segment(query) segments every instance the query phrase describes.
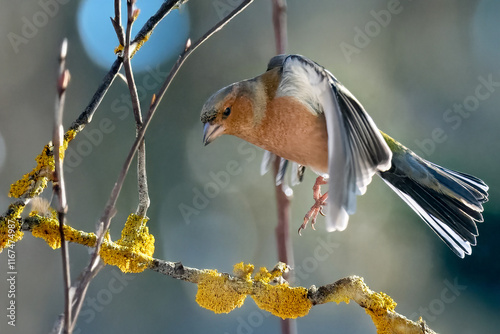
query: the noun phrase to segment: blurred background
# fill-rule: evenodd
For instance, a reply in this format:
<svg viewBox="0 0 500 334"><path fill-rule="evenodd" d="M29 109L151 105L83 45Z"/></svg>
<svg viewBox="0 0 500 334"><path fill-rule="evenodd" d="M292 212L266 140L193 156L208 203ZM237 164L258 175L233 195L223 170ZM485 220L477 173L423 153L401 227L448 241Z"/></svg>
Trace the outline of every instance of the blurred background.
<svg viewBox="0 0 500 334"><path fill-rule="evenodd" d="M363 104L380 128L432 162L481 177L490 187L490 201L485 204L484 223L479 226L480 237L472 255L460 260L378 177L374 179L366 194L358 199L358 209L344 232L326 234L320 217L316 232L308 228L300 238L295 232L312 203L312 186L316 176L308 170L303 183L294 188L291 223L297 286L323 285L352 274L363 276L373 290L386 292L398 302L397 312L416 320L421 315L431 328L442 333L494 333L500 325L499 197L500 89L499 2L493 0L421 2L406 0L310 1L288 0L289 52L303 54L328 68ZM276 212L272 175L258 175L263 151L232 137L223 137L207 147L202 146L201 106L212 93L227 84L261 74L275 51L270 1L258 0L192 54L178 74L165 97L146 136L151 205L148 225L156 240L155 257L183 263L188 266L231 272L234 264L243 261L270 268L277 262L275 238ZM72 71L64 117L67 128L86 106L114 59L113 49L118 45L108 18L114 15L111 1L52 1L1 2L0 33L3 42L0 54L0 206L3 213L12 200L7 197L9 185L35 166L34 158L51 138L54 106L58 50L63 37L69 38L68 68ZM195 304L196 286L149 271L139 274L121 274L117 268L106 267L91 284L75 333L108 332L135 333L280 333L279 319L257 308L249 297L242 308L219 316ZM126 84L116 79L89 126L71 144L65 163L69 208L68 222L75 228L93 231L135 135L135 126ZM28 233L17 245L17 327L8 326L4 314L0 319L0 333L48 333L64 306L60 254ZM153 93L157 92L187 38L196 39L240 2L230 0L193 0L164 20L132 62L143 108L147 107ZM376 333L370 318L357 304L319 305L297 323L299 333ZM138 207L134 168L127 178L111 228L112 239L118 240L125 218ZM88 250L78 245L70 245L71 267L73 280L88 262ZM138 1L143 22L157 9L162 1ZM0 304L4 313L7 305L6 273L0 281ZM7 273L7 259L5 251L0 256L0 272ZM239 166L231 175L229 166Z"/></svg>

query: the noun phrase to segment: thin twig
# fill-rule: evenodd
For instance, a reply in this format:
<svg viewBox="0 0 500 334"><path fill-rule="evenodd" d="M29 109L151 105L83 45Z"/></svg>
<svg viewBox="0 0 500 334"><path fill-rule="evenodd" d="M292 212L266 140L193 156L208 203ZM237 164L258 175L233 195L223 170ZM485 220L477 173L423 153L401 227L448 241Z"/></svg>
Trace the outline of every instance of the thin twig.
<svg viewBox="0 0 500 334"><path fill-rule="evenodd" d="M93 116L103 99L109 88L114 80L122 65L122 58L117 58L112 65L110 69L103 79L100 85L94 94L86 108L72 124L70 129L79 132L83 130L85 126L91 122Z"/></svg>
<svg viewBox="0 0 500 334"><path fill-rule="evenodd" d="M189 0L166 0L161 6L155 14L145 23L141 29L136 35L131 43L132 44L136 43L146 38L155 28L160 21L173 9L179 8L183 4Z"/></svg>
<svg viewBox="0 0 500 334"><path fill-rule="evenodd" d="M122 66L123 58L119 56L112 65L110 69L103 79L101 84L96 91L88 105L85 109L73 123L69 129L80 131L89 123L90 123L94 114ZM160 7L156 13L146 22L134 38L132 44L145 38L152 33L155 28L164 17L173 9L186 2L186 0L166 0ZM120 0L115 0L115 6L119 1ZM115 16L117 11L115 8Z"/></svg>
<svg viewBox="0 0 500 334"><path fill-rule="evenodd" d="M127 80L128 87L132 102L133 111L136 123L137 131L142 125L142 116L140 104L133 74L132 67L130 61L130 54L131 32L133 24L135 20L134 6L136 1L134 0L127 0L127 24L125 38L125 43L123 57L124 68Z"/></svg>
<svg viewBox="0 0 500 334"><path fill-rule="evenodd" d="M147 129L155 113L160 102L168 88L171 82L185 61L194 50L223 27L235 16L245 9L254 0L245 0L227 16L219 22L192 45L189 40L184 51L179 57L177 61L172 68L159 91L155 96L143 124L142 128L138 133L136 139L133 144L125 161L117 181L112 192L100 221L101 226L97 232L98 239L96 249L102 244L102 237L103 231L107 231L112 214L115 212L115 206L126 176L130 167L131 162L135 155Z"/></svg>
<svg viewBox="0 0 500 334"><path fill-rule="evenodd" d="M63 173L63 163L60 154L63 141L63 134L64 134L62 122L65 98L65 92L70 79L69 71L65 67L65 63L67 51L67 39L64 39L61 48L59 63L59 68L57 88L58 92L56 100L55 117L53 139L55 169L53 177L53 188L59 200L58 211L59 229L61 241L61 248L65 302L64 325L64 333L71 333L71 324L72 320L71 313L71 299L70 292L71 284L69 258L67 243L64 238L64 224L67 211L67 205L64 176Z"/></svg>
<svg viewBox="0 0 500 334"><path fill-rule="evenodd" d="M110 18L113 26L117 35L118 40L121 46L125 44L124 37L124 33L123 28L121 22L121 0L115 0L114 2L115 16L114 18Z"/></svg>
<svg viewBox="0 0 500 334"><path fill-rule="evenodd" d="M130 61L131 34L132 26L139 12L138 8L134 10L135 0L129 0L127 3L127 11L128 15L124 52L124 68L127 80L129 91L131 97L133 110L136 123L136 135L139 132L143 125L141 109L134 77L132 67ZM145 140L142 141L138 149L137 167L139 202L136 214L140 216L145 216L149 207L150 201L148 193L147 175L146 166L146 151Z"/></svg>
<svg viewBox="0 0 500 334"><path fill-rule="evenodd" d="M277 206L278 223L275 230L278 252L278 260L288 264L293 268L294 262L292 243L290 235L290 198L285 194L284 189L285 181L275 186L275 190ZM273 14L273 23L275 36L276 54L282 54L286 52L287 42L287 23L286 0L272 0ZM286 334L297 333L296 321L293 319L285 319L280 321L282 334ZM273 182L275 182L277 176L280 171L280 157L274 160L273 170L274 172ZM291 280L291 271L286 279Z"/></svg>
<svg viewBox="0 0 500 334"><path fill-rule="evenodd" d="M97 237L96 246L92 255L88 266L84 269L76 286L75 297L75 301L73 304L74 318L77 318L90 282L100 267L99 264L99 253L105 233L109 227L111 219L115 212L115 206L126 176L130 167L131 162L141 143L143 141L144 135L161 100L174 77L188 56L201 44L218 31L234 17L246 8L254 0L245 0L226 17L219 22L196 42L193 46L188 45L177 61L174 65L157 95L155 95L141 130L137 134L136 139L131 148L109 198L104 211L98 224L96 232ZM88 107L73 124L71 128L80 130L90 121L95 110L101 101L109 86L116 76L122 64L122 58L119 57L113 65L111 70L109 71ZM162 5L155 15L152 16L135 37L134 41L141 40L151 33L156 26L174 7L186 2L185 0L167 0Z"/></svg>

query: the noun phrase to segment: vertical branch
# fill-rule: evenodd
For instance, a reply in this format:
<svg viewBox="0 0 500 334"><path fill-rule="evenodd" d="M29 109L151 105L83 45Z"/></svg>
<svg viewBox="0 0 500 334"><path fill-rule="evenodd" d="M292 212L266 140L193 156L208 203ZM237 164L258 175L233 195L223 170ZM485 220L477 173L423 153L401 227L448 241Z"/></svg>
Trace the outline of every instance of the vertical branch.
<svg viewBox="0 0 500 334"><path fill-rule="evenodd" d="M173 66L169 74L165 80L158 93L154 97L148 112L141 128L125 160L111 193L103 213L98 223L96 238L96 245L89 264L81 274L76 289L74 306L73 306L75 320L81 308L88 286L99 270L103 267L99 260L99 253L103 240L105 232L109 227L111 219L116 210L115 206L132 161L143 139L149 125L159 105L171 82L184 62L193 51L210 37L221 29L233 18L244 10L254 0L244 0L241 4L234 9L230 14L218 22L192 45L189 40L185 49ZM153 29L156 25L170 10L176 4L180 4L180 0L176 1L166 0L160 8L161 15L156 14L150 18L143 28L137 35L139 36L144 30ZM88 118L87 114L80 117L83 118Z"/></svg>
<svg viewBox="0 0 500 334"><path fill-rule="evenodd" d="M286 0L272 0L273 10L273 21L275 37L276 45L276 50L277 54L282 54L286 52L287 46L287 11L286 13L287 7Z"/></svg>
<svg viewBox="0 0 500 334"><path fill-rule="evenodd" d="M71 313L71 301L70 290L71 284L68 249L64 236L64 223L67 210L67 204L65 188L65 183L63 175L63 163L60 154L62 150L63 140L63 127L62 122L65 97L65 92L70 79L69 71L65 67L65 63L67 51L67 40L64 38L61 48L59 63L59 69L57 87L58 92L55 107L55 116L53 138L53 148L55 164L55 169L53 177L53 189L59 201L58 208L59 232L60 232L63 275L65 303L64 324L64 333L71 333L71 324L72 320Z"/></svg>
<svg viewBox="0 0 500 334"><path fill-rule="evenodd" d="M99 253L105 233L115 212L114 208L130 163L128 159L132 159L138 147L135 142L125 163L126 168L123 169L113 189L103 214L97 225L97 238L95 248L88 265L82 272L76 282L71 288L73 295L71 307L73 320L69 330L72 331L75 325L90 283L93 279L104 266L100 260ZM103 98L120 69L123 61L122 57L118 57L109 70L87 107L73 123L70 128L78 132L82 130L91 121L94 114ZM165 0L156 13L149 19L136 36L134 40L143 40L147 35L151 34L160 21L174 8L188 0ZM110 18L117 34L118 39L121 45L125 45L125 39L121 22L121 7L120 0L114 0L115 10L115 18ZM53 332L59 334L62 321L56 321ZM141 129L138 135L142 140L145 129Z"/></svg>
<svg viewBox="0 0 500 334"><path fill-rule="evenodd" d="M134 9L136 0L129 0L127 3L127 16L128 18L125 38L124 57L124 68L127 80L129 90L132 101L133 110L136 123L136 134L137 136L143 125L141 108L136 86L130 61L130 50L132 25L139 14L139 9ZM149 207L150 201L148 193L147 175L146 168L146 155L145 140L143 139L138 147L137 158L138 191L139 195L139 202L136 214L140 216L146 216L147 210Z"/></svg>
<svg viewBox="0 0 500 334"><path fill-rule="evenodd" d="M124 37L124 33L123 28L121 22L121 0L114 0L114 5L115 17L110 19L117 35L118 40L121 46L125 44Z"/></svg>
<svg viewBox="0 0 500 334"><path fill-rule="evenodd" d="M294 266L294 260L290 234L290 200L284 191L284 181L280 184L275 186L275 190L277 206L278 223L275 230L278 250L278 260L286 263L292 267ZM274 34L275 32L276 54L285 54L287 45L287 25L286 0L272 0ZM280 319L282 334L297 333L296 323L293 319ZM275 182L277 176L280 171L280 159L275 159L273 166L274 175L273 182Z"/></svg>

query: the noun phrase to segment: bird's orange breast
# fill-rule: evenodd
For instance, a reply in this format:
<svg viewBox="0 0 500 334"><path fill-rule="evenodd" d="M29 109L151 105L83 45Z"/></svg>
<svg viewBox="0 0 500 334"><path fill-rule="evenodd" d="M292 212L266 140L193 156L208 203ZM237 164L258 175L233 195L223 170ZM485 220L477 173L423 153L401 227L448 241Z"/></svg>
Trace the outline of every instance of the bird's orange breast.
<svg viewBox="0 0 500 334"><path fill-rule="evenodd" d="M318 172L324 173L328 173L328 138L325 118L323 114L315 115L303 104L293 97L285 97L275 98L268 102L264 118L257 127L254 140L245 139L279 156L296 162L302 165L309 167Z"/></svg>

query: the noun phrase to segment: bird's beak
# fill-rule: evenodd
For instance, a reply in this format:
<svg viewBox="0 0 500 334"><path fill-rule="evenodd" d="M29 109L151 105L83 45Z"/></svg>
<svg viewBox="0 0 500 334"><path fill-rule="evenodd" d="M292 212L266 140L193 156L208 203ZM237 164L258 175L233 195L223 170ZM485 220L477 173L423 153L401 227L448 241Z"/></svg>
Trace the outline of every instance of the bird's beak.
<svg viewBox="0 0 500 334"><path fill-rule="evenodd" d="M225 130L223 126L219 124L211 124L208 122L204 124L203 135L203 141L205 146L212 142L214 140L218 137L223 134L224 130Z"/></svg>

